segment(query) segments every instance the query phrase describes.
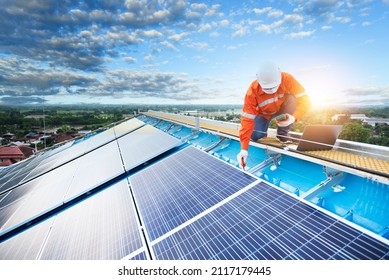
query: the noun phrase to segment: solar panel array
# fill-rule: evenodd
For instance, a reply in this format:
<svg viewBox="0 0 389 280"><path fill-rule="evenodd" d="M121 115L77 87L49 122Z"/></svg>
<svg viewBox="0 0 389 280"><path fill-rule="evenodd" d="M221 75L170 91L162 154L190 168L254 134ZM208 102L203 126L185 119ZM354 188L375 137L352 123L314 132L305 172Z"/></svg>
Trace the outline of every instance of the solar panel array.
<svg viewBox="0 0 389 280"><path fill-rule="evenodd" d="M389 259L389 242L324 213L315 206L301 200L201 150L185 144L165 133L135 118L93 136L44 153L13 168L0 172L0 259L254 259Z"/></svg>

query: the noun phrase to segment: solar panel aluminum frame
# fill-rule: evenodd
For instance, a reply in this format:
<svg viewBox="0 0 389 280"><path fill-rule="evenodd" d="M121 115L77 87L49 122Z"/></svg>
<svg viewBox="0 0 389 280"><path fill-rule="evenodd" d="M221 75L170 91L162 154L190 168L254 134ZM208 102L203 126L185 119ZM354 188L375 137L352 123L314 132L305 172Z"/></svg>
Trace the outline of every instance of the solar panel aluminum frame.
<svg viewBox="0 0 389 280"><path fill-rule="evenodd" d="M236 195L240 194L243 190L254 185L260 181L251 174L242 172L236 167L230 165L223 161L193 147L190 146L176 153L141 171L145 172L145 170L151 170L155 169L157 164L160 165L168 165L170 169L175 167L170 166L172 160L178 160L175 158L182 154L186 151L195 151L201 155L202 155L214 162L214 163L221 164L221 166L230 168L230 173L232 169L251 179L249 181L247 178L247 184L242 185L240 189L235 190L231 193L227 194L223 194L225 197L218 199L224 201L221 203L224 203ZM139 174L135 174L129 178L131 187L134 194L135 203L139 209L139 215L143 225L145 226L147 243L152 245L153 244L162 237L160 236L155 239L155 234L151 234L150 229L148 223L151 220L141 212L145 210L143 209L141 199L139 195L137 194L138 190L137 189L139 185L134 184L134 176L141 176ZM210 210L204 207L196 216L200 216L209 211ZM169 230L162 236L164 236L170 232L174 231L181 226L179 226ZM152 258L155 259L155 255L150 247L150 253ZM239 183L234 182L234 188L238 188ZM142 191L147 188L144 184L141 187ZM189 221L186 221L182 224L186 224L192 220L190 219ZM148 176L141 173L142 176ZM161 199L161 196L158 196L158 199ZM213 209L214 205L210 208ZM179 174L182 174L181 170ZM216 171L213 172L217 173Z"/></svg>
<svg viewBox="0 0 389 280"><path fill-rule="evenodd" d="M321 213L322 217L328 217L326 218L333 221L331 223L337 224L343 227L349 227L358 237L356 243L360 239L369 239L377 243L380 243L387 248L386 255L381 255L381 257L385 259L389 259L389 240L383 238L372 233L368 231L333 214L318 207L317 206L297 197L292 196L291 194L281 189L276 186L272 186L266 182L259 183L261 184L266 184L274 190L283 192L285 198L291 199L296 201L296 205L300 205L304 207L304 205L309 208L314 209L315 213ZM162 258L161 252L158 247L162 242L168 241L170 250L173 250L175 246L180 246L179 243L173 243L176 242L181 242L181 237L175 236L178 232L181 235L180 231L195 232L196 229L190 228L195 225L196 222L202 221L203 218L208 218L208 216L212 217L215 214L224 206L228 206L230 199L227 203L222 203L216 207L211 211L205 215L203 215L198 219L194 219L189 222L181 227L176 229L171 233L167 234L159 239L154 241L152 244L154 253L154 256L158 259ZM347 240L343 243L345 247L340 247L339 252L336 248L331 252L333 253L335 252L334 258L337 259L349 259L347 258L357 259L359 258L364 259L368 256L374 258L374 254L367 255L363 255L364 248L363 247L359 249L360 253L356 252L351 254L354 254L349 256L349 252L344 250L351 250L350 252L353 252L352 246L364 246L369 247L369 244L361 245L363 243L353 245L353 241L349 243ZM216 255L212 255L211 251L207 251L202 251L204 255L194 258L190 252L190 258L186 257L182 255L184 248L189 248L187 254L189 251L194 253L193 248L187 247L189 243L192 244L196 241L191 241L187 241L188 244L184 245L175 251L170 252L174 254L167 258L166 256L162 259L182 259L180 258L188 259L205 259L210 258L212 259L217 258ZM249 255L247 250L245 254L239 248L235 248L237 251L231 251L232 255L228 256L226 255L227 258L239 259L250 256ZM271 227L267 227L268 234L267 241L265 239L264 244L268 242L274 242L271 232L275 230L272 225ZM304 259L315 258L320 259L321 257L317 256L315 257L315 253L311 256L307 256L301 255L299 256L295 255L295 259ZM250 191L254 190L259 186L252 186L245 191L241 193L245 195ZM232 226L230 230L239 232L240 226ZM235 246L232 240L230 241L226 241L225 246ZM193 238L201 238L201 248L205 243L207 241L202 239L205 237L198 237L194 236ZM271 259L272 255L267 256L263 255L258 259ZM291 243L292 246L295 246L296 250L304 243L299 244ZM314 238L309 241L313 244L320 241L315 238ZM268 219L273 219L273 215L270 213L267 214L269 215ZM214 230L216 235L222 232L219 230ZM269 200L269 204L273 203L273 196ZM174 238L171 242L167 240L171 237ZM243 199L240 196L240 195L233 198ZM225 217L230 217L229 214L225 214ZM255 225L250 222L249 224L255 227ZM208 224L205 222L203 222L203 226ZM284 225L286 230L288 229L287 225ZM277 254L275 250L272 254ZM277 209L273 209L274 212L275 210L277 214ZM186 236L189 240L189 236L187 234ZM292 222L291 226L295 226ZM282 242L286 242L286 238ZM317 246L321 246L319 242ZM252 258L256 259L259 257L254 257ZM326 242L323 239L321 242ZM316 233L313 235L311 236L316 236ZM283 237L282 234L278 236ZM250 252L255 253L254 250ZM304 222L304 216L302 219ZM208 247L208 250L212 249ZM267 248L271 250L273 248ZM299 237L301 240L302 236ZM158 253L155 252L157 249ZM239 209L235 207L234 209ZM305 251L300 251L300 253ZM239 254L235 256L234 254ZM289 220L293 221L293 219ZM214 250L214 254L216 253ZM278 244L281 245L281 243ZM196 244L193 245L196 246ZM166 246L163 247L166 248ZM349 247L349 249L346 248ZM298 253L298 251L295 252ZM240 254L243 253L243 255Z"/></svg>

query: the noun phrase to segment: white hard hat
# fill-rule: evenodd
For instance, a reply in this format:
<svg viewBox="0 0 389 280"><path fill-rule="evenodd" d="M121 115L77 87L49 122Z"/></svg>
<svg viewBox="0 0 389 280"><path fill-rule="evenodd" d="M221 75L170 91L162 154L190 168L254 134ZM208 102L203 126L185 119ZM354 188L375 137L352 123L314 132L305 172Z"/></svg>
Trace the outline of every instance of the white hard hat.
<svg viewBox="0 0 389 280"><path fill-rule="evenodd" d="M263 91L268 94L272 94L276 92L281 82L281 72L278 66L271 62L264 62L260 67L257 73L257 79Z"/></svg>

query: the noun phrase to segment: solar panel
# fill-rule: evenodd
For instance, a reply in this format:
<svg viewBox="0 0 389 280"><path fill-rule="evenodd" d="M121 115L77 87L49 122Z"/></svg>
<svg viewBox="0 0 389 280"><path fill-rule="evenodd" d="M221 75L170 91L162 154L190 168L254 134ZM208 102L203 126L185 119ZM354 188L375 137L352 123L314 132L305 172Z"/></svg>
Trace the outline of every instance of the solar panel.
<svg viewBox="0 0 389 280"><path fill-rule="evenodd" d="M19 184L29 173L32 170L40 164L42 157L38 156L36 157L27 159L27 160L21 162L14 165L12 165L2 172L0 174L0 193L4 193L8 191L14 187L14 186Z"/></svg>
<svg viewBox="0 0 389 280"><path fill-rule="evenodd" d="M120 153L116 141L107 144L83 156L76 160L79 163L68 191L66 195L65 202L100 185L124 173L124 169L122 163Z"/></svg>
<svg viewBox="0 0 389 280"><path fill-rule="evenodd" d="M73 161L66 165L54 170L23 185L10 191L8 195L0 202L0 233L1 233L18 225L59 205L61 205L68 189L79 162Z"/></svg>
<svg viewBox="0 0 389 280"><path fill-rule="evenodd" d="M118 139L118 143L123 160L124 164L126 170L129 170L166 151L181 144L181 142L175 138L149 125L146 125L133 132Z"/></svg>
<svg viewBox="0 0 389 280"><path fill-rule="evenodd" d="M53 218L45 221L37 225L2 243L0 243L0 260L35 260L38 256L43 247L44 242L49 232L51 226L53 222Z"/></svg>
<svg viewBox="0 0 389 280"><path fill-rule="evenodd" d="M135 118L133 118L129 120L121 123L113 127L116 137L117 138L118 138L130 132L143 126L144 124L145 123Z"/></svg>
<svg viewBox="0 0 389 280"><path fill-rule="evenodd" d="M118 137L120 137L144 125L144 123L136 119L132 119L117 125L117 126L84 138L80 141L70 142L62 146L43 152L34 158L31 158L24 163L20 164L20 166L16 166L5 173L0 173L0 193L7 191L44 173L52 170L63 164L64 164L113 141ZM66 152L61 153L64 149Z"/></svg>
<svg viewBox="0 0 389 280"><path fill-rule="evenodd" d="M262 182L258 184L204 216L157 242L152 247L156 259L279 259L389 259L389 245L382 242L332 217L305 203Z"/></svg>
<svg viewBox="0 0 389 280"><path fill-rule="evenodd" d="M0 172L0 182L5 182L0 189L0 259L127 259L131 260L156 259L360 259L389 259L389 243L334 217L321 212L317 207L265 183L260 179L200 150L193 147L180 147L181 141L141 121L133 119L94 136L80 140L58 152L48 151L21 165L24 168ZM231 152L225 146L221 158Z"/></svg>
<svg viewBox="0 0 389 280"><path fill-rule="evenodd" d="M140 253L129 259L132 260L147 260L148 258L147 259L147 255L144 251Z"/></svg>
<svg viewBox="0 0 389 280"><path fill-rule="evenodd" d="M120 259L144 247L141 237L139 223L135 211L128 185L126 180L122 180L117 184L106 189L57 215L48 239L41 254L40 259L54 259L58 260L67 259L75 260L110 259Z"/></svg>
<svg viewBox="0 0 389 280"><path fill-rule="evenodd" d="M130 181L138 207L148 233L150 240L154 240L159 237L230 196L256 180L257 179L207 154L192 147L188 147L166 158L130 177Z"/></svg>
<svg viewBox="0 0 389 280"><path fill-rule="evenodd" d="M12 190L10 194L0 202L0 207L7 209L14 209L11 216L8 211L0 212L0 233L7 229L12 228L20 224L63 204L63 203L96 187L123 173L124 171L121 161L119 151L116 143L112 142L102 147L52 171Z"/></svg>

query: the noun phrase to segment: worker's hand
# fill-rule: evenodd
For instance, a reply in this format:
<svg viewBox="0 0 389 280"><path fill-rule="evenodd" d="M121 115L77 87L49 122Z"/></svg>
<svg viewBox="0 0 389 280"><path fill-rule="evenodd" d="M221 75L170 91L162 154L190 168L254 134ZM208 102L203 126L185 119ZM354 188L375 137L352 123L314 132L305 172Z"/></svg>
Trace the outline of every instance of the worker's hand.
<svg viewBox="0 0 389 280"><path fill-rule="evenodd" d="M244 170L246 165L246 161L248 156L248 151L246 150L241 150L239 154L237 156L237 160L241 168Z"/></svg>
<svg viewBox="0 0 389 280"><path fill-rule="evenodd" d="M294 116L287 113L280 115L275 118L277 126L281 127L285 127L290 125L294 123L295 122L295 118Z"/></svg>

